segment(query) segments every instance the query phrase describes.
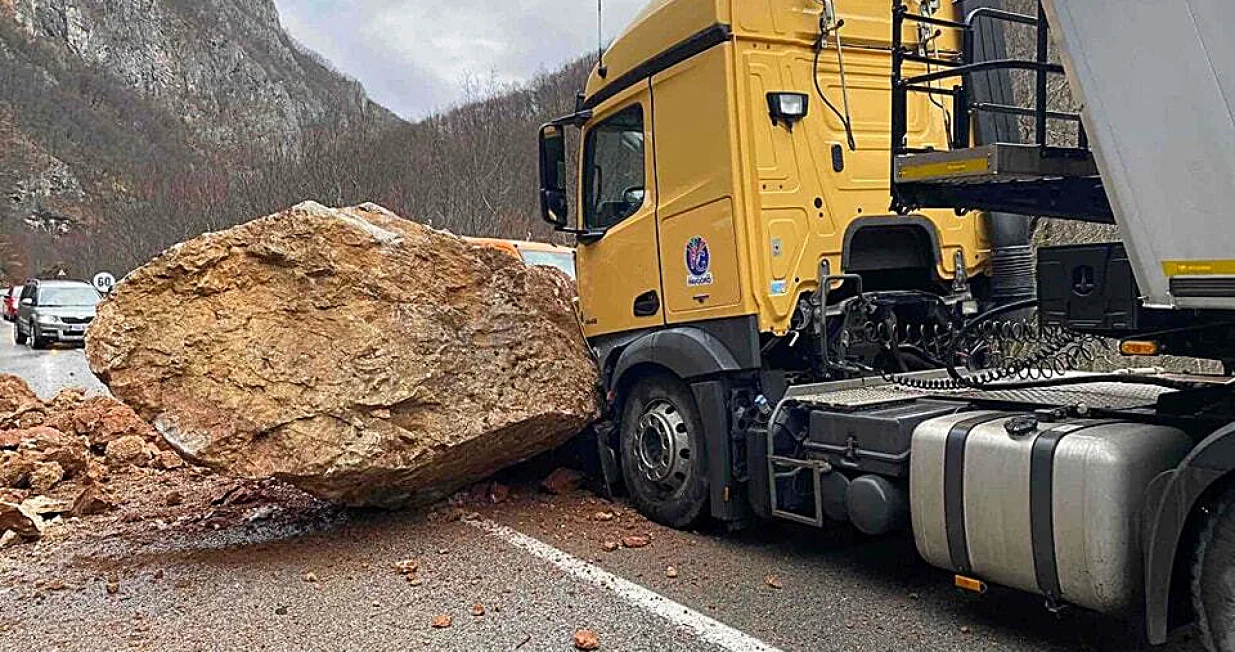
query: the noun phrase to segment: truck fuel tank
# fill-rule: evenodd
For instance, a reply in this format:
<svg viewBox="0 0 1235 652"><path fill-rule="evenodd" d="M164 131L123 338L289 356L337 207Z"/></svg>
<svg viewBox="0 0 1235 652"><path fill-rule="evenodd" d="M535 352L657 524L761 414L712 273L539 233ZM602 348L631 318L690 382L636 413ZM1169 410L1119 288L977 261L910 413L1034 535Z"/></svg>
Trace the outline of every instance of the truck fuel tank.
<svg viewBox="0 0 1235 652"><path fill-rule="evenodd" d="M1182 462L1193 442L1183 431L1169 427L1117 421L1078 420L1038 424L1034 418L1012 413L977 411L938 417L916 427L911 444L910 495L912 526L918 551L931 564L995 583L1045 595L1053 601L1070 603L1107 613L1123 613L1139 600L1143 573L1139 531L1145 490L1154 477Z"/></svg>

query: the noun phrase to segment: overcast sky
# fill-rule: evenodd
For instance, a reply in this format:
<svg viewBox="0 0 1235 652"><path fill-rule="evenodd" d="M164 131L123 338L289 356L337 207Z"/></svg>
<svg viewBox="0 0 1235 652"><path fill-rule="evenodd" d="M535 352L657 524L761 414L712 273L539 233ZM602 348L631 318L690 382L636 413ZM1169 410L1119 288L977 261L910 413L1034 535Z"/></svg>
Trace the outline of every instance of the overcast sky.
<svg viewBox="0 0 1235 652"><path fill-rule="evenodd" d="M375 100L411 120L462 100L464 83L468 78L512 82L526 80L596 48L596 8L594 0L293 0L276 0L285 27L294 37L331 60L341 71L360 80ZM612 39L638 12L647 0L605 0L605 38Z"/></svg>

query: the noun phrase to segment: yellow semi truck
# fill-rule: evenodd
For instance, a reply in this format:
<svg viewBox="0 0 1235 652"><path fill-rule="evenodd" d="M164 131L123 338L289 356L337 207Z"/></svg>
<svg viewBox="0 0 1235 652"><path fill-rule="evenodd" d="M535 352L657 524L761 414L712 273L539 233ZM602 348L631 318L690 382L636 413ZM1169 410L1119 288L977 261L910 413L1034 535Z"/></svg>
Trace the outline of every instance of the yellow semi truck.
<svg viewBox="0 0 1235 652"><path fill-rule="evenodd" d="M889 210L892 32L887 0L656 0L605 51L573 113L542 128L540 136L542 210L547 221L576 237L582 325L601 362L612 421L620 430L613 443L634 498L649 515L671 525L686 525L706 514L739 523L752 516L745 441L733 435L740 410L778 399L788 385L934 366L936 339L981 307L1032 295L1027 223L1024 218L936 209L898 216ZM945 150L953 138L950 106L923 95L909 107L911 137L931 148ZM959 37L907 32L901 36L925 52L955 54L961 46ZM952 19L959 14L954 2L914 1L912 11ZM568 167L566 151L571 129L580 129L579 168ZM891 351L874 333L897 331L906 340Z"/></svg>
<svg viewBox="0 0 1235 652"><path fill-rule="evenodd" d="M576 237L583 327L600 363L607 411L596 438L607 478L623 484L643 514L678 528L709 517L736 526L771 517L821 527L844 521L869 536L909 530L923 559L955 573L957 587L983 592L988 582L1039 593L1051 610L1073 605L1139 620L1152 643L1163 643L1171 627L1194 620L1209 650L1235 652L1235 257L1228 210L1235 201L1235 42L1222 29L1235 22L1235 3L1167 0L1128 6L1126 0L1044 0L1036 15L1019 15L977 0L655 0L604 54L573 114L541 127L541 203L545 220ZM1074 372L1092 361L1101 337L1117 339L1125 355L1176 353L1223 361L1226 375ZM1017 213L1119 224L1125 242L1029 249L1029 222ZM1049 77L1065 75L1086 109L1070 114L1049 105ZM1026 29L1037 49L1032 60L1009 57L1002 39L1006 29ZM1009 83L1014 73L1033 77L1031 98L1018 97ZM1074 124L1067 143L1051 138L1050 122ZM1022 121L1032 124L1033 142L1021 142ZM566 154L577 129L577 168ZM1053 36L1064 63L1049 57Z"/></svg>

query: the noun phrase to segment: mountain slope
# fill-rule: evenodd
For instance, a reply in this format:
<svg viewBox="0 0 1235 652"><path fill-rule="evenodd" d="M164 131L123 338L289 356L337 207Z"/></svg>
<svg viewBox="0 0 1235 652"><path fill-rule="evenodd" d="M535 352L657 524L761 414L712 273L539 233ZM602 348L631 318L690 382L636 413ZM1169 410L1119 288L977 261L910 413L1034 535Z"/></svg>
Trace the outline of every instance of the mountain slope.
<svg viewBox="0 0 1235 652"><path fill-rule="evenodd" d="M94 69L183 122L194 138L213 145L255 144L264 148L295 148L301 131L325 119L341 120L344 124L366 116L392 124L398 119L368 99L360 84L324 66L320 59L296 43L282 30L273 0L0 0L0 9L26 38L51 47L43 51Z"/></svg>
<svg viewBox="0 0 1235 652"><path fill-rule="evenodd" d="M541 123L570 111L592 64L583 58L522 84L475 87L469 101L415 123L405 123L368 99L360 85L293 40L280 27L273 0L0 0L0 282L61 269L80 277L104 268L121 275L174 243L279 210L308 199L335 206L375 201L408 217L463 234L549 238L553 233L538 219L536 133Z"/></svg>
<svg viewBox="0 0 1235 652"><path fill-rule="evenodd" d="M186 201L210 202L228 191L217 170L250 171L268 159L301 156L308 133L325 128L345 132L380 132L404 123L368 98L359 83L334 71L322 59L296 43L281 29L273 0L0 0L0 277L28 275L62 262L62 251L92 230L106 230L110 221L170 193L183 195Z"/></svg>

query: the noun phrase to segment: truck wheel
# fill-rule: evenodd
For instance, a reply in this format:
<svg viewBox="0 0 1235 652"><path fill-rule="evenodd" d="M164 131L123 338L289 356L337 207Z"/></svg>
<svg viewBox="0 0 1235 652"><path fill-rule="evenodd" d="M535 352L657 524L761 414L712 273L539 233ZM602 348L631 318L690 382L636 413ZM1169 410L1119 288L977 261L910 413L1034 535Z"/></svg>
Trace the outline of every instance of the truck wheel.
<svg viewBox="0 0 1235 652"><path fill-rule="evenodd" d="M652 375L637 381L625 403L620 429L622 468L627 489L640 512L656 522L675 528L687 528L701 520L708 501L709 488L701 418L690 390L683 382L667 375Z"/></svg>
<svg viewBox="0 0 1235 652"><path fill-rule="evenodd" d="M15 324L13 332L14 334L14 343L17 345L22 345L26 344L27 340L27 336L23 334L19 325Z"/></svg>
<svg viewBox="0 0 1235 652"><path fill-rule="evenodd" d="M1231 488L1209 512L1197 545L1192 578L1192 598L1202 640L1209 652L1235 652L1235 488Z"/></svg>
<svg viewBox="0 0 1235 652"><path fill-rule="evenodd" d="M34 327L30 336L30 345L32 349L37 350L46 349L49 344L47 340L39 335L37 327Z"/></svg>

